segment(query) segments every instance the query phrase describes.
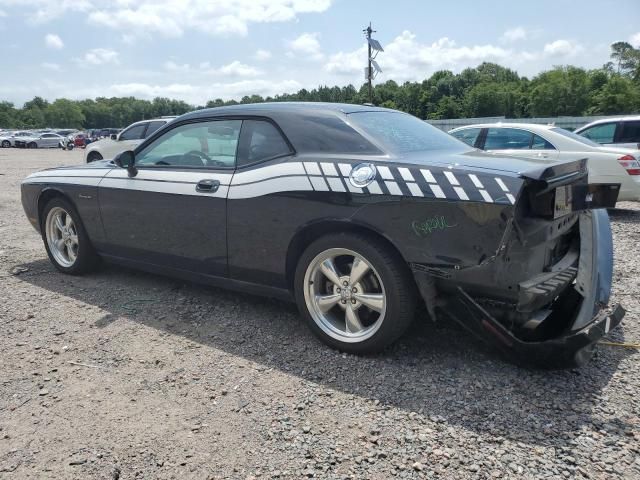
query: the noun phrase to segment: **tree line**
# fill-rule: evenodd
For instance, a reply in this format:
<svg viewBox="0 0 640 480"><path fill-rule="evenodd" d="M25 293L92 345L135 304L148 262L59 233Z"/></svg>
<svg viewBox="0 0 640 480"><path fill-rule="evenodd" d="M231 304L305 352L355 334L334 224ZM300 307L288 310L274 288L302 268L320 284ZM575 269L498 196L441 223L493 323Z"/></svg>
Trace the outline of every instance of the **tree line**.
<svg viewBox="0 0 640 480"><path fill-rule="evenodd" d="M588 70L573 66L559 66L528 79L512 70L493 63L483 63L477 67L466 69L457 74L447 70L438 71L421 82L407 82L400 84L392 80L373 86L373 104L405 111L423 119L459 118L501 116L512 118L626 114L640 112L640 50L625 42L616 42L611 47L611 61L600 68ZM302 89L295 93L264 97L257 95L245 96L240 101L216 99L208 101L205 105L195 106L179 100L158 97L151 101L128 97L119 97L78 100L60 99L50 102L37 96L18 109L10 102L0 101L0 128L42 128L46 127L75 128L124 127L138 120L170 115L179 115L197 109L244 103L291 101L316 101L361 104L369 101L367 86L363 84L358 90L355 86L323 86L310 90Z"/></svg>

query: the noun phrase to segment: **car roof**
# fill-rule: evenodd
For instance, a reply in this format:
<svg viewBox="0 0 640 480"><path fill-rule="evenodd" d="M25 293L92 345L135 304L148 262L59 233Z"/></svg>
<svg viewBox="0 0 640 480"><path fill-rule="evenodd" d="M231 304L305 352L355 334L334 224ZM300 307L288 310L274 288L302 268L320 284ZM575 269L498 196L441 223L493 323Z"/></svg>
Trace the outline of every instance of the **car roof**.
<svg viewBox="0 0 640 480"><path fill-rule="evenodd" d="M640 121L640 115L629 115L631 116L626 116L612 117L600 119L596 120L576 129L581 130L597 125L601 124L618 122L635 121Z"/></svg>
<svg viewBox="0 0 640 480"><path fill-rule="evenodd" d="M257 115L316 114L320 115L324 113L345 114L368 111L380 111L397 112L394 110L366 105L362 105L338 103L312 102L263 102L265 103L244 104L216 107L198 110L191 112L179 117L181 119L198 118L210 116L229 115Z"/></svg>
<svg viewBox="0 0 640 480"><path fill-rule="evenodd" d="M456 128L449 131L449 133L465 129L474 128L516 128L527 129L536 131L540 131L549 130L557 127L554 125L543 124L523 123L513 123L509 122L505 123L501 122L495 122L493 123L485 123L468 125Z"/></svg>

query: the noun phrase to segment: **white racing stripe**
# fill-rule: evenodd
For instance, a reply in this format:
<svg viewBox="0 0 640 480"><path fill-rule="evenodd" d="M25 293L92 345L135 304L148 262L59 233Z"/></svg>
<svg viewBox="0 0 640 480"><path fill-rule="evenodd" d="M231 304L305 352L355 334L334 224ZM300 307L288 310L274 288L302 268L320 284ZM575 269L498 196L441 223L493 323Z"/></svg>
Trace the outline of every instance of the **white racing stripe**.
<svg viewBox="0 0 640 480"><path fill-rule="evenodd" d="M328 176L338 176L338 174L334 164L332 163L322 162L320 163L323 173Z"/></svg>
<svg viewBox="0 0 640 480"><path fill-rule="evenodd" d="M383 180L394 180L394 178L390 170L387 166L377 166L377 170L380 174Z"/></svg>
<svg viewBox="0 0 640 480"><path fill-rule="evenodd" d="M302 162L287 162L263 167L252 170L238 172L233 175L232 184L236 185L267 180L268 179L281 176L296 175L306 175L306 173ZM217 178L217 174L213 174L211 178ZM206 175L201 178L207 178Z"/></svg>
<svg viewBox="0 0 640 480"><path fill-rule="evenodd" d="M391 195L402 195L402 192L398 185L395 181L385 181L385 185L386 185Z"/></svg>
<svg viewBox="0 0 640 480"><path fill-rule="evenodd" d="M456 193L461 200L469 200L469 198L468 196L462 187L453 187Z"/></svg>
<svg viewBox="0 0 640 480"><path fill-rule="evenodd" d="M42 176L34 177L30 176L23 181L24 184L43 184L41 183L56 184L81 185L94 187L99 185L103 177L91 177L91 178L55 176L49 177Z"/></svg>
<svg viewBox="0 0 640 480"><path fill-rule="evenodd" d="M426 169L422 169L421 172L423 176L428 183L433 183L437 184L437 183L434 176L432 174L430 170Z"/></svg>
<svg viewBox="0 0 640 480"><path fill-rule="evenodd" d="M413 196L419 197L423 197L425 195L424 194L418 185L414 182L407 182L406 184Z"/></svg>
<svg viewBox="0 0 640 480"><path fill-rule="evenodd" d="M482 183L475 174L469 174L468 176L472 181L475 187L480 188L478 189L483 189L484 187Z"/></svg>
<svg viewBox="0 0 640 480"><path fill-rule="evenodd" d="M252 198L277 193L292 191L309 191L313 189L307 176L292 176L288 177L272 178L261 182L242 185L233 185L229 188L228 199L241 199Z"/></svg>
<svg viewBox="0 0 640 480"><path fill-rule="evenodd" d="M415 180L413 176L408 168L400 167L399 166L398 170L404 180L408 182L414 182Z"/></svg>
<svg viewBox="0 0 640 480"><path fill-rule="evenodd" d="M332 191L337 192L345 192L345 189L341 179L338 177L326 177L326 179Z"/></svg>
<svg viewBox="0 0 640 480"><path fill-rule="evenodd" d="M49 177L47 178L56 177L102 177L115 168L80 168L78 169L45 170L33 173L27 177L27 179L41 177Z"/></svg>
<svg viewBox="0 0 640 480"><path fill-rule="evenodd" d="M196 184L201 180L210 178L220 181L221 185L227 185L231 182L232 173L220 173L208 170L188 171L181 171L158 169L153 169L139 168L137 175L132 179L145 180L152 180L170 182L186 182ZM126 170L117 168L108 173L107 178L117 178L126 179L130 178Z"/></svg>
<svg viewBox="0 0 640 480"><path fill-rule="evenodd" d="M515 199L513 195L509 193L506 194L507 197L511 203L511 204L515 204Z"/></svg>
<svg viewBox="0 0 640 480"><path fill-rule="evenodd" d="M493 200L489 193L485 190L481 189L479 191L483 198L486 202L493 203Z"/></svg>
<svg viewBox="0 0 640 480"><path fill-rule="evenodd" d="M372 183L367 186L368 189L371 194L376 194L378 195L383 193L380 187L378 182L374 180Z"/></svg>
<svg viewBox="0 0 640 480"><path fill-rule="evenodd" d="M304 162L304 166L306 170L309 175L322 175L320 168L316 162Z"/></svg>
<svg viewBox="0 0 640 480"><path fill-rule="evenodd" d="M495 177L495 179L497 183L504 192L509 192L509 190L503 181L503 180L497 177Z"/></svg>
<svg viewBox="0 0 640 480"><path fill-rule="evenodd" d="M430 184L429 186L431 189L434 195L438 198L446 198L446 196L440 186L436 184Z"/></svg>
<svg viewBox="0 0 640 480"><path fill-rule="evenodd" d="M349 177L352 169L351 166L352 165L342 163L338 165L341 173L343 177Z"/></svg>
<svg viewBox="0 0 640 480"><path fill-rule="evenodd" d="M116 178L106 177L100 182L100 187L146 192L164 193L168 194L215 197L220 198L225 198L229 189L228 185L221 185L216 192L199 192L195 189L197 184L147 180L138 180L135 178Z"/></svg>
<svg viewBox="0 0 640 480"><path fill-rule="evenodd" d="M323 176L309 176L312 185L314 190L317 191L329 191L329 188Z"/></svg>
<svg viewBox="0 0 640 480"><path fill-rule="evenodd" d="M459 184L459 182L453 173L449 171L445 171L443 172L446 177L451 185L454 186L458 186Z"/></svg>

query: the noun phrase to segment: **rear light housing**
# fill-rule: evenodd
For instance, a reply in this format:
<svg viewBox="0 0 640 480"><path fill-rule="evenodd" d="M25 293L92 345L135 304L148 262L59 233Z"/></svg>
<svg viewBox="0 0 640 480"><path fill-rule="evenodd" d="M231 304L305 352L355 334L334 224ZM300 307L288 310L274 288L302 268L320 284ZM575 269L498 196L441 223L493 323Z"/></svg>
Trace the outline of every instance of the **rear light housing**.
<svg viewBox="0 0 640 480"><path fill-rule="evenodd" d="M617 159L620 164L626 171L630 175L640 175L640 163L634 156L630 155L625 155Z"/></svg>

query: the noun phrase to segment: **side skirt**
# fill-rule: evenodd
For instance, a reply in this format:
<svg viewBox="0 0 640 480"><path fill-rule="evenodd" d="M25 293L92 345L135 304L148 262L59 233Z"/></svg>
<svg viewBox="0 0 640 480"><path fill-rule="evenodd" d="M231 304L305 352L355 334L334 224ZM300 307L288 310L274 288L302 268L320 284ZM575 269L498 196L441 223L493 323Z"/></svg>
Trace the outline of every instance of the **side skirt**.
<svg viewBox="0 0 640 480"><path fill-rule="evenodd" d="M192 282L255 295L274 298L289 302L294 302L294 298L289 290L222 277L194 273L190 271L172 268L158 265L110 255L99 254L106 262L164 276L181 279Z"/></svg>

